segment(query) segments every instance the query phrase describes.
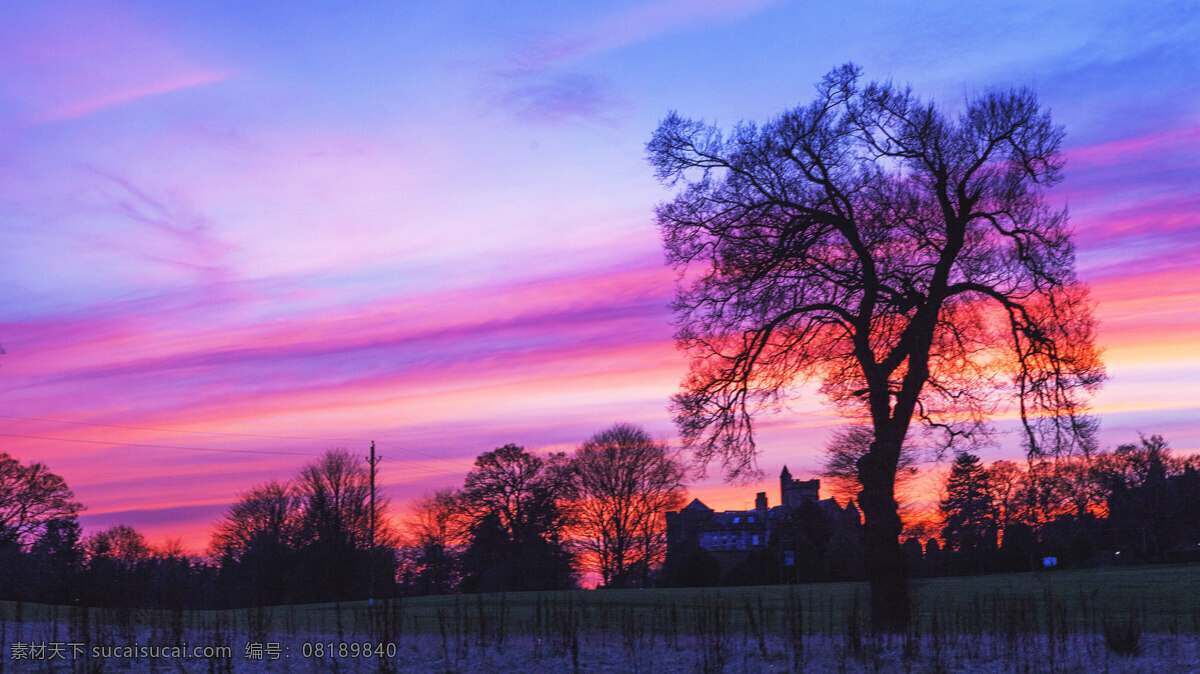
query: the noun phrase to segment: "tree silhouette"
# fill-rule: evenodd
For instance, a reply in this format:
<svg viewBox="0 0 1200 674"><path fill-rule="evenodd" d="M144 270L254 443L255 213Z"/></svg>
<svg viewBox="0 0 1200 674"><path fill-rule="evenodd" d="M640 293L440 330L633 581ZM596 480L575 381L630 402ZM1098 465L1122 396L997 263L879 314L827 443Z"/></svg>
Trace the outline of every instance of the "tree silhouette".
<svg viewBox="0 0 1200 674"><path fill-rule="evenodd" d="M394 578L396 537L385 516L389 500L376 498L375 549L371 548L370 476L363 460L344 449L332 449L302 468L294 482L268 482L242 495L219 524L210 544L212 554L221 561L221 579L236 605L251 600L259 604L298 601L339 600L366 596L369 565L374 564L377 578Z"/></svg>
<svg viewBox="0 0 1200 674"><path fill-rule="evenodd" d="M297 496L303 504L300 526L303 538L308 542L355 548L366 548L370 539L370 488L368 471L362 460L344 449L328 450L320 459L302 468L295 487Z"/></svg>
<svg viewBox="0 0 1200 674"><path fill-rule="evenodd" d="M967 569L974 572L982 572L985 561L993 556L997 543L997 510L994 502L989 472L980 462L979 457L969 453L963 453L958 456L951 469L946 481L946 497L940 502L939 507L944 519L942 535L946 550L954 553Z"/></svg>
<svg viewBox="0 0 1200 674"><path fill-rule="evenodd" d="M288 484L272 481L245 492L230 509L214 534L210 547L215 557L228 559L235 562L264 549L283 550L294 547L298 540L301 515L301 503Z"/></svg>
<svg viewBox="0 0 1200 674"><path fill-rule="evenodd" d="M1179 475L1185 472L1171 454L1167 443L1159 434L1148 437L1141 435L1140 444L1123 444L1116 449L1103 479L1108 485L1107 503L1110 523L1117 531L1122 542L1143 559L1162 561L1166 552L1186 528L1181 520L1193 520L1196 512L1184 510Z"/></svg>
<svg viewBox="0 0 1200 674"><path fill-rule="evenodd" d="M874 437L872 428L864 424L852 424L835 429L832 439L825 445L822 476L828 479L828 489L831 494L844 500L856 499L861 489L858 473L858 460L869 450ZM902 447L897 464L896 482L897 493L903 492L919 475L917 467L918 451L906 442Z"/></svg>
<svg viewBox="0 0 1200 674"><path fill-rule="evenodd" d="M552 589L571 587L574 583L573 561L567 549L565 538L568 516L562 505L568 498L570 483L563 455L553 455L548 459L529 453L517 445L509 444L476 457L475 468L466 476L461 497L464 512L471 521L470 541L462 559L466 589L478 591Z"/></svg>
<svg viewBox="0 0 1200 674"><path fill-rule="evenodd" d="M302 504L299 523L300 553L298 565L301 583L317 593L315 597L322 600L340 599L349 596L365 596L369 565L375 564L378 578L394 577L394 559L389 562L385 553L393 547L396 541L383 516L389 506L387 499L376 499L375 550L371 548L371 511L370 474L363 460L344 449L333 449L324 453L320 459L302 468L294 486L296 496Z"/></svg>
<svg viewBox="0 0 1200 674"><path fill-rule="evenodd" d="M90 535L84 539L83 546L90 568L103 563L109 563L125 570L132 570L141 562L150 558L153 552L143 535L134 528L127 525L116 525Z"/></svg>
<svg viewBox="0 0 1200 674"><path fill-rule="evenodd" d="M88 605L114 606L121 605L133 605L143 602L150 588L146 576L146 564L153 558L153 551L141 533L129 525L115 525L87 536L82 543L86 564L83 580L83 604Z"/></svg>
<svg viewBox="0 0 1200 674"><path fill-rule="evenodd" d="M300 543L301 502L289 485L272 480L245 493L233 504L214 534L210 546L213 556L221 562L222 581L240 598L253 598L258 605L284 602L290 597L289 580Z"/></svg>
<svg viewBox="0 0 1200 674"><path fill-rule="evenodd" d="M654 441L643 428L627 424L618 424L597 433L579 447L570 461L577 542L593 569L599 573L606 587L622 587L637 583L646 584L650 567L660 565L666 553L665 511L680 509L684 503L683 481L686 470L663 443Z"/></svg>
<svg viewBox="0 0 1200 674"><path fill-rule="evenodd" d="M63 519L75 519L78 513L84 509L83 505L73 500L74 496L63 478L49 471L45 464L37 462L26 465L5 453L0 453L0 547L8 543L26 547L45 534L49 523Z"/></svg>
<svg viewBox="0 0 1200 674"><path fill-rule="evenodd" d="M451 591L459 582L458 557L467 535L467 523L460 496L451 489L436 492L417 503L407 523L409 543L414 549L407 568L407 584L424 594L441 594Z"/></svg>
<svg viewBox="0 0 1200 674"><path fill-rule="evenodd" d="M796 382L812 378L845 414L870 421L874 440L858 462L874 629L905 630L909 620L907 582L894 485L902 444L914 419L943 432L948 445L971 438L993 411L1014 399L1031 453L1066 452L1089 443L1095 426L1085 415L1085 395L1102 382L1087 291L1075 279L1073 246L1065 215L1042 204L1042 189L1060 180L1062 133L1029 90L991 91L969 100L957 117L891 83L860 85L860 69L845 64L822 79L815 102L786 111L767 124L739 123L728 137L713 126L670 113L646 146L658 179L669 185L683 184L674 200L658 206L657 217L668 259L681 273L677 297L678 344L692 356L692 367L672 405L681 436L702 461L719 459L730 478L754 470L753 412L777 409Z"/></svg>
<svg viewBox="0 0 1200 674"><path fill-rule="evenodd" d="M988 467L989 479L989 489L995 508L997 531L1001 537L1005 536L1008 526L1019 522L1019 514L1020 508L1018 502L1023 471L1016 463L1009 461L995 461Z"/></svg>
<svg viewBox="0 0 1200 674"><path fill-rule="evenodd" d="M77 518L72 516L50 520L46 523L44 532L30 547L30 552L39 571L40 580L44 587L41 594L46 600L56 603L66 603L75 599L76 585L75 577L81 569L83 554L80 545L82 534Z"/></svg>

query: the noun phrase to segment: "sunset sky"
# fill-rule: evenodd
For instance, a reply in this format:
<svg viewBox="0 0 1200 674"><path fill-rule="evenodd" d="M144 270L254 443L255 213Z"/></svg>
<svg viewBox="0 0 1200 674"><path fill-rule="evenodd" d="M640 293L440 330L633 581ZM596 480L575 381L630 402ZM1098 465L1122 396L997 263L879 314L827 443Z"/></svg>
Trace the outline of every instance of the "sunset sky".
<svg viewBox="0 0 1200 674"><path fill-rule="evenodd" d="M1031 86L1066 131L1067 179L1047 194L1050 204L1068 207L1076 234L1079 275L1092 287L1110 381L1095 401L1105 448L1156 432L1182 453L1200 450L1200 6L1191 2L1020 3L806 3L673 0L664 2L386 3L4 3L0 13L0 346L0 452L49 464L86 504L85 532L123 522L138 527L156 544L175 536L202 552L212 526L238 494L268 479L287 478L332 446L365 453L373 439L384 458L380 483L399 508L436 488L459 486L475 455L512 441L538 451L570 449L615 421L632 421L676 443L666 405L687 367L670 338L674 272L665 266L652 208L671 194L654 180L643 146L667 111L725 124L765 119L814 97L814 83L831 68L853 60L869 79L893 79L951 107L990 87ZM814 391L801 391L787 414L759 419L762 469L815 477L821 447L839 420ZM715 475L690 491L719 509L746 507L763 486L723 486ZM1020 441L1010 434L986 458L1016 458Z"/></svg>

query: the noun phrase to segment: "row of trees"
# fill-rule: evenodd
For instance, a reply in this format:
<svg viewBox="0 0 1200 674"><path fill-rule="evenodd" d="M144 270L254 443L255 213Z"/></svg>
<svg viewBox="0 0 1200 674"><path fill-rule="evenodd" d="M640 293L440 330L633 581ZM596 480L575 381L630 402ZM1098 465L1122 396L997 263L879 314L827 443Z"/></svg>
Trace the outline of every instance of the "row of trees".
<svg viewBox="0 0 1200 674"><path fill-rule="evenodd" d="M660 564L666 552L664 512L682 507L685 470L676 455L637 426L618 424L593 436L570 456L562 453L541 457L513 444L479 455L461 490L439 492L419 503L410 524L411 543L401 563L401 583L411 590L422 593L573 588L579 570L595 573L605 587L646 586L651 569Z"/></svg>
<svg viewBox="0 0 1200 674"><path fill-rule="evenodd" d="M301 470L293 481L271 481L242 495L226 514L213 537L209 560L186 554L177 541L155 550L134 528L122 524L82 537L77 515L83 509L61 477L50 473L42 463L25 464L0 454L0 592L3 596L51 602L95 605L191 606L195 607L323 601L365 597L371 565L387 592L395 574L395 538L382 516L388 505L385 498L376 501L376 518L371 517L370 475L361 460L346 450L332 450ZM371 523L376 522L372 548Z"/></svg>
<svg viewBox="0 0 1200 674"><path fill-rule="evenodd" d="M855 510L850 527L813 504L777 524L771 548L744 561L727 581L701 550L667 552L663 512L682 507L685 471L677 456L638 427L620 424L594 435L572 454L537 455L511 443L478 456L461 489L439 492L420 502L408 522L405 544L386 522L387 499L378 499L372 518L370 474L361 459L344 450L331 450L286 482L272 481L249 490L232 505L214 533L208 560L185 555L177 541L155 550L134 528L120 525L82 537L77 515L83 509L63 480L39 463L27 465L0 453L0 596L92 605L219 606L341 600L365 598L372 565L381 596L397 591L420 594L574 588L580 572L592 573L606 587L637 587L674 580L686 584L857 578L866 559ZM922 575L1031 569L1046 554L1072 566L1107 561L1163 561L1192 552L1200 537L1200 457L1175 458L1160 435L1115 449L1070 459L983 463L974 454L960 454L949 470L941 503L940 541L909 539L904 546L909 568ZM855 453L855 430L839 435L830 451L832 473ZM790 549L795 563L780 566Z"/></svg>
<svg viewBox="0 0 1200 674"><path fill-rule="evenodd" d="M206 607L327 601L366 598L372 574L380 597L401 590L425 593L567 588L575 586L580 571L595 572L606 586L644 585L665 554L663 511L682 506L685 470L675 454L638 427L619 424L592 437L573 453L541 456L511 444L479 455L461 490L440 492L422 501L408 524L412 545L403 546L387 515L388 499L372 499L370 474L363 459L345 450L331 450L286 481L269 481L242 494L216 526L207 558L188 556L177 543L155 550L136 529L121 525L82 538L77 514L83 509L63 480L38 462L27 465L0 453L0 596L61 603Z"/></svg>
<svg viewBox="0 0 1200 674"><path fill-rule="evenodd" d="M0 597L33 599L55 603L81 603L103 605L124 602L170 605L200 588L205 570L193 565L193 560L183 554L178 543L169 543L161 550L153 549L139 532L121 524L83 537L77 514L84 509L62 478L39 462L24 464L9 455L0 453Z"/></svg>
<svg viewBox="0 0 1200 674"><path fill-rule="evenodd" d="M1029 568L1041 555L1052 556L1067 564L1087 564L1124 555L1123 561L1165 561L1176 555L1184 557L1200 544L1200 523L1194 516L1200 509L1200 457L1177 458L1171 455L1166 441L1158 436L1142 437L1140 443L1123 445L1112 452L1101 452L1066 460L1040 460L1023 465L1001 460L986 466L970 453L959 455L948 474L940 510L944 523L940 533L944 546L942 565L946 571L971 572Z"/></svg>

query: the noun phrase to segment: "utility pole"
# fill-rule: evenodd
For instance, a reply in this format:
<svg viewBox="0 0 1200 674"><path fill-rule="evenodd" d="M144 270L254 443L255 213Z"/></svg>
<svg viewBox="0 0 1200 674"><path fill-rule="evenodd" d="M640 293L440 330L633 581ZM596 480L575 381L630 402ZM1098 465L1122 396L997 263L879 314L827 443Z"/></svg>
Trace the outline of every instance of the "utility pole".
<svg viewBox="0 0 1200 674"><path fill-rule="evenodd" d="M375 483L376 467L382 457L377 458L375 452L375 444L372 440L370 448L370 455L368 459L370 470L369 474L370 484L370 524L368 560L368 606L373 606L375 587L375 556L376 508L376 490Z"/></svg>

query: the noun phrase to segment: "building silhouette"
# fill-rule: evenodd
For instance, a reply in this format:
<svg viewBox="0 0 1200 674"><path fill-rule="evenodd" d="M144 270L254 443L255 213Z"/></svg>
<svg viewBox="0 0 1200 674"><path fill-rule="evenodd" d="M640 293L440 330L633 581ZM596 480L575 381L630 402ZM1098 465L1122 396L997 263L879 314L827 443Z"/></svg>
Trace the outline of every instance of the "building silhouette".
<svg viewBox="0 0 1200 674"><path fill-rule="evenodd" d="M854 541L860 537L861 519L857 506L851 500L843 507L834 498L819 499L820 479L803 480L794 479L785 465L780 475L780 505L769 506L767 492L758 492L752 510L715 511L696 498L680 511L666 513L668 552L667 573L687 576L680 584L725 584L814 580L823 573L802 571L828 567L831 541L839 538ZM703 563L711 567L702 570Z"/></svg>

